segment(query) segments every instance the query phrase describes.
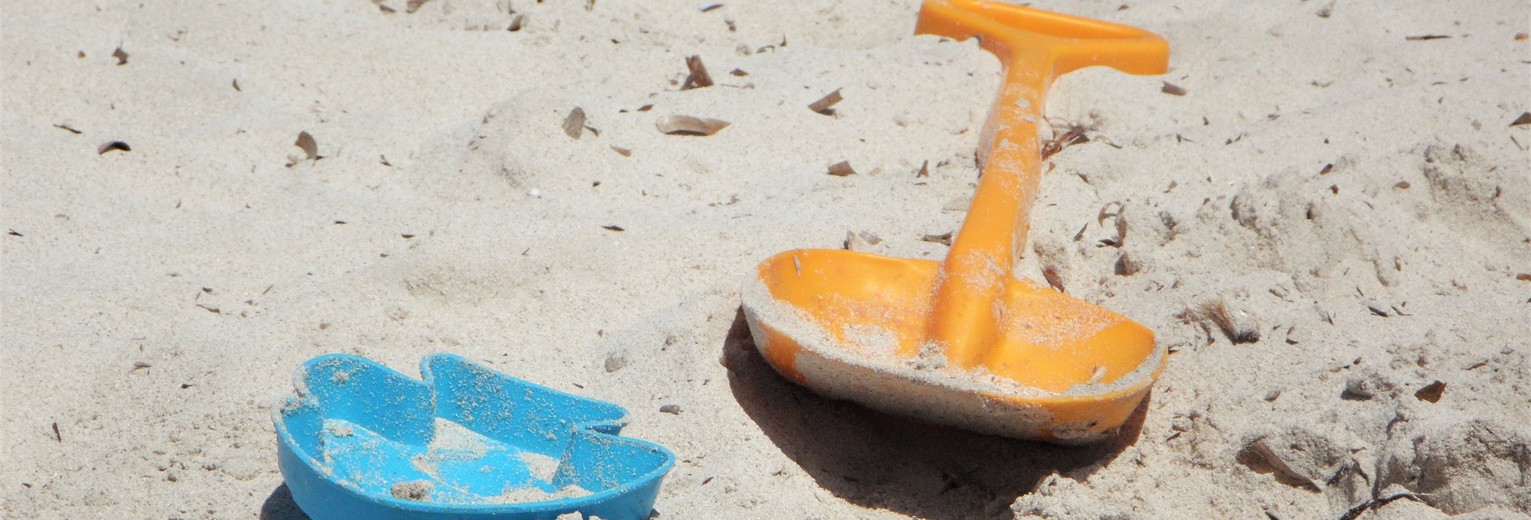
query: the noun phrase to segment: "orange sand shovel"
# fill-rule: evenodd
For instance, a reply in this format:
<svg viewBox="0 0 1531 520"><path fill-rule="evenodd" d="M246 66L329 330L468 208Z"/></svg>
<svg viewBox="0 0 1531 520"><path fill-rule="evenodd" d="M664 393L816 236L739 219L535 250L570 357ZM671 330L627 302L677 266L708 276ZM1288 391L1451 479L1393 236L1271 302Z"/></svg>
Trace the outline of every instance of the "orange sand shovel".
<svg viewBox="0 0 1531 520"><path fill-rule="evenodd" d="M980 137L982 175L965 221L944 262L892 258L843 250L792 250L764 261L742 290L743 307L758 349L777 372L827 397L850 400L878 410L987 433L1069 444L1091 443L1112 436L1143 399L1164 366L1165 354L1148 328L1107 310L1011 274L1029 229L1028 214L1041 178L1038 131L1046 90L1057 76L1086 66L1105 65L1133 74L1158 74L1167 68L1168 45L1161 37L1139 29L994 2L967 0L926 0L915 32L961 39L980 37L982 47L998 56L1005 68L1005 80Z"/></svg>

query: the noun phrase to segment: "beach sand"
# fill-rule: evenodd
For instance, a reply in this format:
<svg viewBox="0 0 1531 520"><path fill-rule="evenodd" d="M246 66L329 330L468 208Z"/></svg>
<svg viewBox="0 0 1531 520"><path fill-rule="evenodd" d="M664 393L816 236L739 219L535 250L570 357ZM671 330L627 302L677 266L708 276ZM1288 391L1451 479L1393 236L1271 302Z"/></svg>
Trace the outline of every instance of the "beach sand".
<svg viewBox="0 0 1531 520"><path fill-rule="evenodd" d="M270 413L301 361L326 352L359 353L411 374L423 354L450 351L546 386L618 403L633 411L625 434L670 446L679 459L655 505L662 518L1334 518L1365 508L1362 518L1525 518L1531 502L1531 131L1531 64L1527 1L1035 2L1036 6L1143 27L1171 41L1171 72L1150 78L1091 68L1058 80L1046 111L1053 125L1083 124L1090 139L1050 158L1019 275L1038 281L1050 266L1068 293L1149 325L1172 353L1151 397L1116 440L1078 449L983 436L886 416L817 396L777 377L755 352L739 311L739 285L759 261L787 248L840 246L850 231L880 236L872 253L939 260L947 247L921 237L956 231L975 183L974 146L999 77L999 63L972 43L912 36L916 1L708 2L428 1L413 12L400 0L228 2L13 2L0 17L0 229L0 352L8 370L0 382L0 516L7 518L302 518L281 482ZM667 114L717 118L731 125L707 137L662 135L654 123ZM717 85L682 91L689 55L701 56ZM1096 219L1104 206L1120 207L1128 234L1115 246L1116 222ZM837 88L845 98L828 116L806 107ZM1223 305L1233 334L1192 311ZM571 139L562 123L577 106L590 127ZM312 136L318 158L293 145L301 131ZM825 174L846 160L856 175ZM1139 270L1116 274L1124 254Z"/></svg>

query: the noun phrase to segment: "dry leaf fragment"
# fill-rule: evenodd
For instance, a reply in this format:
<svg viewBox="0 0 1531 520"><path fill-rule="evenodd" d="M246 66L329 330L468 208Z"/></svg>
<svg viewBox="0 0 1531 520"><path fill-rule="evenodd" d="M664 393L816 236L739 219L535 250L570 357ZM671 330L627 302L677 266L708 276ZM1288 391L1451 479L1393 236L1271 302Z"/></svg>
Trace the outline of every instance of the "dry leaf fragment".
<svg viewBox="0 0 1531 520"><path fill-rule="evenodd" d="M1441 381L1437 380L1432 383L1421 388L1414 394L1417 399L1434 403L1438 402L1442 396L1447 385Z"/></svg>
<svg viewBox="0 0 1531 520"><path fill-rule="evenodd" d="M626 229L617 225L603 225L602 227L607 230L615 232L622 232Z"/></svg>
<svg viewBox="0 0 1531 520"><path fill-rule="evenodd" d="M614 146L611 146L611 149L620 155L624 157L630 157L632 152L631 149Z"/></svg>
<svg viewBox="0 0 1531 520"><path fill-rule="evenodd" d="M681 87L681 90L687 90L713 86L714 84L706 68L701 59L698 55L693 55L686 58L686 63L689 73L684 83Z"/></svg>
<svg viewBox="0 0 1531 520"><path fill-rule="evenodd" d="M1060 274L1055 266L1048 265L1043 267L1042 273L1044 278L1052 288L1060 293L1065 293L1066 291Z"/></svg>
<svg viewBox="0 0 1531 520"><path fill-rule="evenodd" d="M922 241L941 244L948 246L951 246L953 233L949 232L941 234L927 234L922 237Z"/></svg>
<svg viewBox="0 0 1531 520"><path fill-rule="evenodd" d="M741 77L748 76L748 72L738 68L734 68L730 73L732 75L737 77Z"/></svg>
<svg viewBox="0 0 1531 520"><path fill-rule="evenodd" d="M1410 188L1411 184L1406 181L1400 181L1394 185L1394 189L1402 189L1406 190Z"/></svg>
<svg viewBox="0 0 1531 520"><path fill-rule="evenodd" d="M1326 175L1333 171L1334 166L1332 163L1328 163L1320 170L1319 175Z"/></svg>
<svg viewBox="0 0 1531 520"><path fill-rule="evenodd" d="M581 107L575 107L567 116L562 125L564 132L573 139L578 140L581 136L582 132L585 127L586 115Z"/></svg>
<svg viewBox="0 0 1531 520"><path fill-rule="evenodd" d="M119 46L114 51L112 54L112 57L118 60L117 66L127 65L129 54L126 52Z"/></svg>
<svg viewBox="0 0 1531 520"><path fill-rule="evenodd" d="M827 172L829 175L842 177L856 174L856 173L847 161L840 161L829 166Z"/></svg>
<svg viewBox="0 0 1531 520"><path fill-rule="evenodd" d="M111 141L98 147L98 155L104 154L110 151L118 151L127 152L131 151L131 147L126 143L122 141Z"/></svg>
<svg viewBox="0 0 1531 520"><path fill-rule="evenodd" d="M1531 273L1521 273L1516 276L1516 280L1523 281L1531 281Z"/></svg>
<svg viewBox="0 0 1531 520"><path fill-rule="evenodd" d="M929 160L924 160L920 168L916 173L915 178L922 178L929 177Z"/></svg>
<svg viewBox="0 0 1531 520"><path fill-rule="evenodd" d="M816 101L808 105L810 110L823 115L834 115L834 111L832 107L843 99L840 93L841 89L837 89Z"/></svg>
<svg viewBox="0 0 1531 520"><path fill-rule="evenodd" d="M1161 92L1171 95L1178 96L1183 96L1187 94L1186 89L1177 85L1164 81L1161 90Z"/></svg>
<svg viewBox="0 0 1531 520"><path fill-rule="evenodd" d="M1238 455L1238 460L1251 468L1265 469L1274 473L1278 481L1291 486L1316 490L1320 489L1316 482L1306 474L1295 469L1274 450L1267 445L1265 437L1249 443Z"/></svg>
<svg viewBox="0 0 1531 520"><path fill-rule="evenodd" d="M857 251L864 251L870 249L870 247L881 243L882 239L874 234L865 231L859 232L852 231L847 233L847 237L842 245L842 249Z"/></svg>
<svg viewBox="0 0 1531 520"><path fill-rule="evenodd" d="M1118 201L1114 201L1104 205L1098 213L1097 218L1097 223L1103 226L1103 221L1107 218L1113 218L1116 235L1114 238L1101 239L1100 244L1121 248L1124 243L1127 232L1127 223L1123 216L1125 209L1124 204ZM1110 209L1113 205L1117 206L1114 211Z"/></svg>
<svg viewBox="0 0 1531 520"><path fill-rule="evenodd" d="M722 120L681 115L669 115L660 118L655 125L663 133L671 135L710 136L715 134L730 124Z"/></svg>
<svg viewBox="0 0 1531 520"><path fill-rule="evenodd" d="M524 20L524 14L513 14L507 29L510 32L515 32L519 31L523 28Z"/></svg>
<svg viewBox="0 0 1531 520"><path fill-rule="evenodd" d="M239 84L236 78L231 81L232 88L236 90L237 91L242 92L242 89Z"/></svg>
<svg viewBox="0 0 1531 520"><path fill-rule="evenodd" d="M415 12L426 3L430 0L408 0L406 7L406 13L413 13Z"/></svg>
<svg viewBox="0 0 1531 520"><path fill-rule="evenodd" d="M1122 212L1124 205L1121 201L1112 201L1102 206L1097 215L1097 223L1102 225L1105 219L1119 216ZM1114 204L1116 208L1114 211L1111 209Z"/></svg>
<svg viewBox="0 0 1531 520"><path fill-rule="evenodd" d="M1115 274L1122 276L1131 276L1139 272L1141 268L1137 262L1131 259L1127 252L1123 252L1115 265Z"/></svg>
<svg viewBox="0 0 1531 520"><path fill-rule="evenodd" d="M1524 112L1514 120L1509 126L1515 126L1531 124L1531 112Z"/></svg>
<svg viewBox="0 0 1531 520"><path fill-rule="evenodd" d="M1203 328L1207 328L1208 321L1214 325L1234 344L1251 343L1259 341L1261 336L1258 323L1245 312L1234 312L1229 310L1225 300L1220 299L1205 302L1194 308L1185 310L1180 316L1188 322L1194 322L1201 323Z"/></svg>
<svg viewBox="0 0 1531 520"><path fill-rule="evenodd" d="M1079 124L1071 124L1065 131L1057 135L1042 146L1040 153L1041 159L1045 160L1058 153L1070 146L1089 142L1090 138L1086 135L1089 129Z"/></svg>
<svg viewBox="0 0 1531 520"><path fill-rule="evenodd" d="M315 160L319 158L317 151L317 145L315 140L307 131L300 131L294 145L300 148L306 155L306 159L311 160Z"/></svg>

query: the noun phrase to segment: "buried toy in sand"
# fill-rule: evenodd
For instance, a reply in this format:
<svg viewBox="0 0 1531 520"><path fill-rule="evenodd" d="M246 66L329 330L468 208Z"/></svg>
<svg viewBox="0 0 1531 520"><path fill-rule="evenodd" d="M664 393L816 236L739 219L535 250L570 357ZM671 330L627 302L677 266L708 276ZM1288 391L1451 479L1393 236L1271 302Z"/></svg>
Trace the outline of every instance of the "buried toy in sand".
<svg viewBox="0 0 1531 520"><path fill-rule="evenodd" d="M1160 74L1167 68L1168 44L1160 37L1138 29L1005 4L965 0L930 0L923 5L916 31L959 39L980 38L982 47L1000 57L1006 75L981 137L982 175L965 221L944 262L893 258L842 250L793 250L763 261L742 292L743 306L758 349L779 373L826 396L854 401L875 409L988 433L1068 444L1095 442L1113 435L1145 397L1166 360L1149 329L1115 313L1012 275L1012 267L1028 233L1027 217L1039 184L1041 160L1038 133L1045 92L1055 77L1083 67L1103 65L1134 74Z"/></svg>
<svg viewBox="0 0 1531 520"><path fill-rule="evenodd" d="M325 355L309 361L297 372L298 397L288 397L274 413L280 469L297 505L314 520L365 519L421 520L442 519L547 520L561 518L648 519L664 475L674 465L674 455L659 445L619 436L627 410L613 404L579 397L506 376L450 354L428 355L421 363L422 382L364 358L347 355Z"/></svg>

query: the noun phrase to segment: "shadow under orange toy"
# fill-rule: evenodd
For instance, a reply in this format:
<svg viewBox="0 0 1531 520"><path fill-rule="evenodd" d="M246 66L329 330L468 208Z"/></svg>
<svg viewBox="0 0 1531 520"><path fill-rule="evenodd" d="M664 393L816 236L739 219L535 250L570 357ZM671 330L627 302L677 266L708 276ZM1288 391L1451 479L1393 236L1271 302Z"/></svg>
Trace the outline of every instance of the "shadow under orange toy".
<svg viewBox="0 0 1531 520"><path fill-rule="evenodd" d="M828 397L851 400L875 409L992 434L1070 444L1097 442L1114 434L1146 395L1165 364L1165 353L1148 328L1103 308L1013 275L1012 269L1029 231L1028 216L1041 176L1038 130L1046 91L1056 77L1079 68L1103 64L1131 74L1158 74L1167 68L1168 44L1157 35L1134 28L1001 3L967 0L927 0L920 11L916 32L960 39L979 37L982 48L998 56L1005 70L1003 83L978 144L982 175L966 218L944 262L904 259L840 250L796 250L783 252L761 263L742 291L743 306L756 343L770 365L786 377Z"/></svg>

